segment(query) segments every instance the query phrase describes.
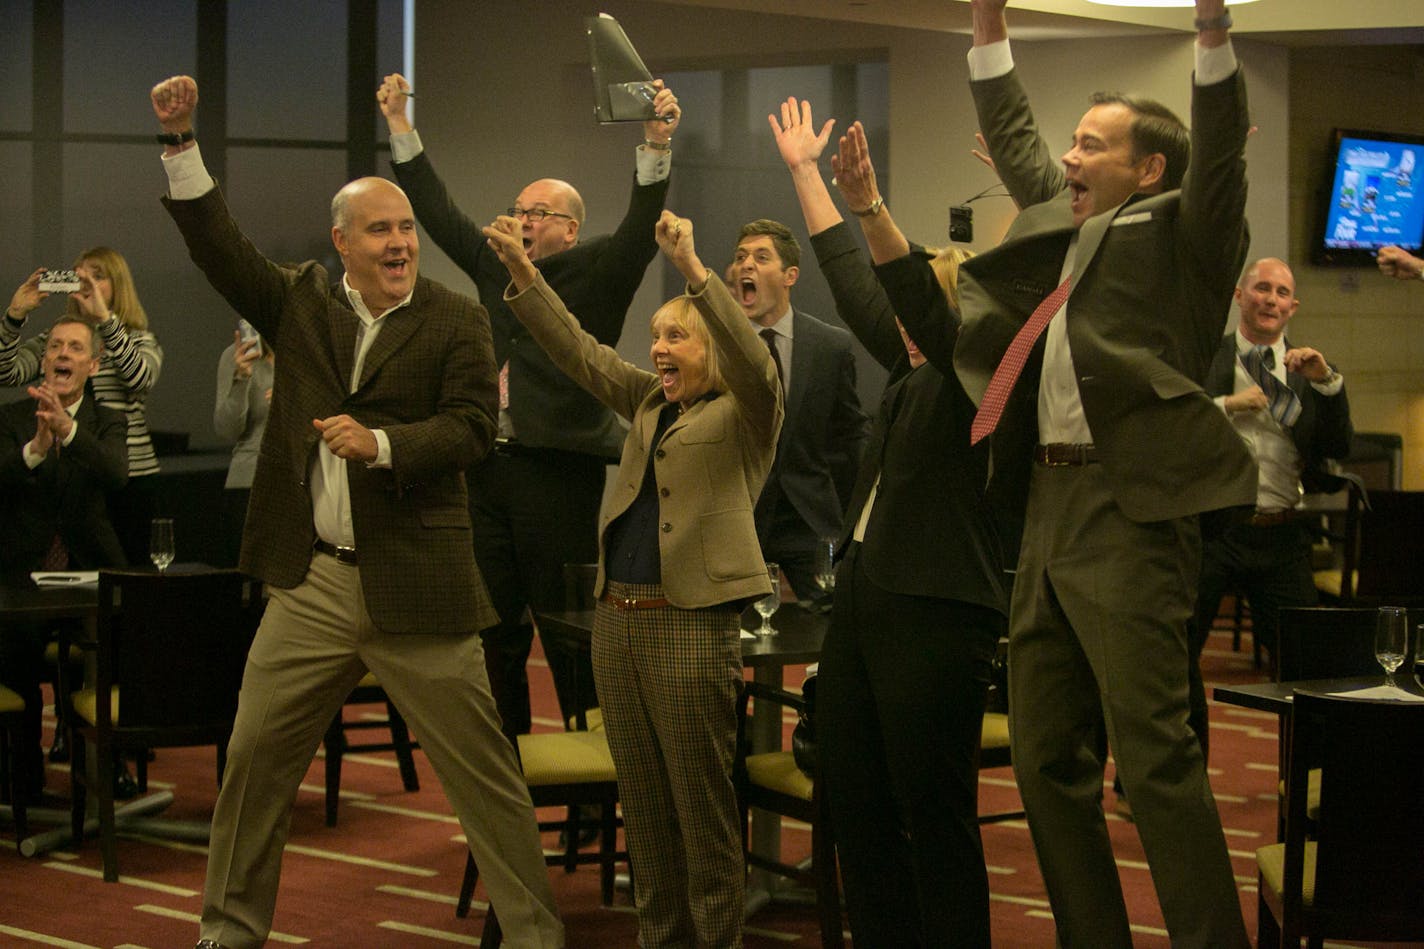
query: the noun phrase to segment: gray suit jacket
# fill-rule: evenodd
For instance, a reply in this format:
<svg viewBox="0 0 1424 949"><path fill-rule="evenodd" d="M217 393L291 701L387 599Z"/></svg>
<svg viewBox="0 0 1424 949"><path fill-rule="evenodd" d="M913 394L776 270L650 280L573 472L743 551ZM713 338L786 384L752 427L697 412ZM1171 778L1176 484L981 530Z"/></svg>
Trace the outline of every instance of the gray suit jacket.
<svg viewBox="0 0 1424 949"><path fill-rule="evenodd" d="M1192 159L1181 189L1133 200L1090 219L1081 227L1072 268L1076 284L1067 305L1068 337L1084 411L1114 498L1131 520L1149 522L1255 502L1256 467L1241 439L1201 387L1227 321L1232 292L1246 253L1244 144L1249 120L1240 70L1235 76L1213 85L1193 87ZM982 129L1003 180L1023 210L999 247L962 265L960 289L964 321L954 367L977 404L1011 339L1036 306L1056 286L1073 226L1062 170L1041 138L1016 72L971 84ZM1041 338L1018 380L994 436L993 466L996 489L1022 506L1037 428L1038 385L1044 344Z"/></svg>
<svg viewBox="0 0 1424 949"><path fill-rule="evenodd" d="M773 501L787 500L817 537L836 537L851 494L870 421L860 407L857 389L852 336L845 330L825 323L801 311L793 310L793 346L791 382L785 398L785 418L777 448L776 458L757 506L758 535L764 537L770 528L769 513Z"/></svg>
<svg viewBox="0 0 1424 949"><path fill-rule="evenodd" d="M495 435L497 382L489 324L484 308L428 279L418 278L410 303L383 316L384 325L368 352L355 391L350 389L358 321L342 289L319 264L279 265L265 258L237 228L217 187L198 199L163 202L179 226L193 260L234 309L253 324L276 353L274 393L253 486L239 565L244 571L279 588L295 588L307 574L314 540L313 509L308 479L319 436L311 420L344 413L371 429L384 429L391 444L391 467L383 470L348 461L350 501L366 607L375 624L386 632L465 633L494 625L498 620L475 564L463 469L490 449Z"/></svg>

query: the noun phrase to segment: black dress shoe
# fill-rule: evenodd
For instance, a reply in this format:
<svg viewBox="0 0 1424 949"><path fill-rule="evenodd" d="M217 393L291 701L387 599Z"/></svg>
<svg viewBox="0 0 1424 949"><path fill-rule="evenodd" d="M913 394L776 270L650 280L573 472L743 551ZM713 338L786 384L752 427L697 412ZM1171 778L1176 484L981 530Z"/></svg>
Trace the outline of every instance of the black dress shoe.
<svg viewBox="0 0 1424 949"><path fill-rule="evenodd" d="M63 731L58 731L48 752L48 760L53 763L66 763L70 761L70 752L65 735Z"/></svg>
<svg viewBox="0 0 1424 949"><path fill-rule="evenodd" d="M213 940L205 939L200 939L195 945L194 949L226 949L223 945Z"/></svg>

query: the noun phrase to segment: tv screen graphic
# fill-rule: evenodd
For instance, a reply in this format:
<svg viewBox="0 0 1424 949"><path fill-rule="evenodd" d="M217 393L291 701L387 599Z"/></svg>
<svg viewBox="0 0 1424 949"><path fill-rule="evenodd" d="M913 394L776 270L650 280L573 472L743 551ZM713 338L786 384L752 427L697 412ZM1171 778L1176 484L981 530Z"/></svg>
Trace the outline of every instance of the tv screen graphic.
<svg viewBox="0 0 1424 949"><path fill-rule="evenodd" d="M1424 187L1420 186L1424 168L1424 136L1349 130L1336 130L1329 168L1332 174L1325 193L1321 231L1314 251L1317 264L1370 265L1378 248L1395 244L1417 253L1424 242Z"/></svg>

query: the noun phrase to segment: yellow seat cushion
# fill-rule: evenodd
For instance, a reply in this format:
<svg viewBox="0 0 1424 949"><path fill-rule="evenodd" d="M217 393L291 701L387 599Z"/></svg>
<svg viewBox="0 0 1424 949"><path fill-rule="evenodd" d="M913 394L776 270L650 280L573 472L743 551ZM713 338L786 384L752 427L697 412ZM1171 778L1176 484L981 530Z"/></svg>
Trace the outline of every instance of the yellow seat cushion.
<svg viewBox="0 0 1424 949"><path fill-rule="evenodd" d="M519 750L526 783L532 787L565 784L607 782L616 781L616 773L606 739L602 732L582 731L528 734L519 736Z"/></svg>
<svg viewBox="0 0 1424 949"><path fill-rule="evenodd" d="M379 686L379 683L374 673L368 671L357 684L356 688L370 688Z"/></svg>
<svg viewBox="0 0 1424 949"><path fill-rule="evenodd" d="M1320 801L1320 791L1321 773L1320 769L1310 769L1307 776L1308 785L1307 792L1306 817L1311 820L1317 820L1319 815ZM1283 798L1285 794L1285 783L1283 779L1278 782L1278 794Z"/></svg>
<svg viewBox="0 0 1424 949"><path fill-rule="evenodd" d="M75 711L86 723L95 724L97 717L97 691L90 688L76 691L72 697L72 703ZM114 685L111 689L111 722L117 724L119 720L119 687Z"/></svg>
<svg viewBox="0 0 1424 949"><path fill-rule="evenodd" d="M750 755L746 759L747 778L753 785L809 802L812 798L814 786L812 780L797 767L791 751L782 751Z"/></svg>
<svg viewBox="0 0 1424 949"><path fill-rule="evenodd" d="M1318 570L1313 572L1314 585L1318 591L1337 598L1341 596L1343 577L1342 571L1338 569Z"/></svg>
<svg viewBox="0 0 1424 949"><path fill-rule="evenodd" d="M1269 845L1258 850L1256 856L1263 886L1278 894L1283 890L1285 844L1282 843ZM1312 841L1305 841L1303 876L1303 902L1305 906L1313 906L1316 869L1317 844Z"/></svg>
<svg viewBox="0 0 1424 949"><path fill-rule="evenodd" d="M26 706L24 700L19 694L4 686L0 686L0 714L11 714L23 712Z"/></svg>
<svg viewBox="0 0 1424 949"><path fill-rule="evenodd" d="M585 715L587 726L586 730L590 732L600 732L604 729L604 725L601 710L598 706L586 710ZM579 730L576 716L569 718L566 724L569 730Z"/></svg>
<svg viewBox="0 0 1424 949"><path fill-rule="evenodd" d="M983 717L981 732L981 749L1001 749L1008 748L1010 744L1007 714L1001 713L987 712Z"/></svg>

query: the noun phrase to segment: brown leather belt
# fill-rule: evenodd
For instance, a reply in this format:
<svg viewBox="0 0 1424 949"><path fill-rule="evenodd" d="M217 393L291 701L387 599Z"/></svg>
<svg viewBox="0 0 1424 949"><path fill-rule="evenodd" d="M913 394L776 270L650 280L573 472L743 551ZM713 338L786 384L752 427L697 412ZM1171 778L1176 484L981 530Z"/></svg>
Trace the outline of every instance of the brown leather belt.
<svg viewBox="0 0 1424 949"><path fill-rule="evenodd" d="M1257 511L1249 518L1248 523L1252 526L1262 527L1267 526L1276 526L1295 521L1301 516L1301 512L1293 509L1284 509L1275 511Z"/></svg>
<svg viewBox="0 0 1424 949"><path fill-rule="evenodd" d="M621 611L662 608L672 606L667 598L646 598L640 599L621 597L616 597L609 593L604 593L601 598L602 601Z"/></svg>
<svg viewBox="0 0 1424 949"><path fill-rule="evenodd" d="M1037 464L1051 467L1072 466L1082 466L1098 462L1095 446L1089 443L1053 443L1038 445L1035 450L1034 459Z"/></svg>
<svg viewBox="0 0 1424 949"><path fill-rule="evenodd" d="M314 550L332 557L342 564L353 566L358 564L357 552L355 548L336 546L317 538L312 545Z"/></svg>

